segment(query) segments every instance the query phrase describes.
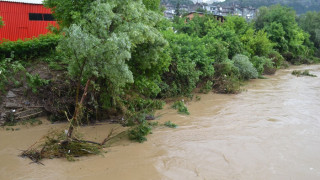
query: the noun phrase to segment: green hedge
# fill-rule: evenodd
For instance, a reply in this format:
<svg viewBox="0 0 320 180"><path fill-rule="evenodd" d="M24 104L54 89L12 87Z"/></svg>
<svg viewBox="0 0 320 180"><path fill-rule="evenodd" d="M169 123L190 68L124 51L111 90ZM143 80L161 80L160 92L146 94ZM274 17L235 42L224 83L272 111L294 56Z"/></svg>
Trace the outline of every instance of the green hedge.
<svg viewBox="0 0 320 180"><path fill-rule="evenodd" d="M2 40L0 46L0 51L1 59L12 57L12 51L14 55L14 59L21 59L26 60L31 59L37 57L44 56L53 51L61 38L61 35L52 34L49 34L45 35L41 35L37 38L29 39L14 41Z"/></svg>

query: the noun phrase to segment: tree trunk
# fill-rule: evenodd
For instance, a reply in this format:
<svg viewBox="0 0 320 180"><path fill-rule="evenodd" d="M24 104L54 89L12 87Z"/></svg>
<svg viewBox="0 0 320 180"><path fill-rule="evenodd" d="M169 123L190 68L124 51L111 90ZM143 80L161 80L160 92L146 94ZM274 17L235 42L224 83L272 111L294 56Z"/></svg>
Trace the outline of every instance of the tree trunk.
<svg viewBox="0 0 320 180"><path fill-rule="evenodd" d="M72 132L73 134L74 126L77 124L79 117L80 119L79 115L81 114L82 108L83 103L87 95L89 84L90 86L91 79L91 78L87 80L85 88L80 102L78 103L77 101L76 104L75 111L73 116L70 122L69 128L68 131L67 137L70 138L72 137Z"/></svg>

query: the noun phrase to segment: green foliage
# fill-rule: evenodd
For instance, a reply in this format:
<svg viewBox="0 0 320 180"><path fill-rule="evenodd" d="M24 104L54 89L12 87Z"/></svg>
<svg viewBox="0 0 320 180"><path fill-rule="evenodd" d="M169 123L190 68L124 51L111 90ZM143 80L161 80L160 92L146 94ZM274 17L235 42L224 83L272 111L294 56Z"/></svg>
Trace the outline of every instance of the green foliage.
<svg viewBox="0 0 320 180"><path fill-rule="evenodd" d="M284 61L284 59L282 55L278 52L274 50L270 52L268 56L268 58L270 58L274 64L274 67L279 68L283 65Z"/></svg>
<svg viewBox="0 0 320 180"><path fill-rule="evenodd" d="M222 3L223 4L228 5L239 4L244 7L252 6L253 7L258 8L262 6L270 6L276 4L281 4L281 5L290 7L294 8L297 12L299 14L306 13L304 12L311 11L319 11L320 9L320 7L319 0L227 0Z"/></svg>
<svg viewBox="0 0 320 180"><path fill-rule="evenodd" d="M56 20L58 21L61 28L68 27L72 24L76 22L79 22L82 17L82 14L86 12L90 7L91 3L95 1L93 0L88 0L74 1L54 0L44 0L43 2L45 7L49 8L51 9Z"/></svg>
<svg viewBox="0 0 320 180"><path fill-rule="evenodd" d="M274 44L268 39L267 33L263 30L262 30L255 32L253 28L249 28L241 37L241 40L244 46L245 51L246 51L252 56L267 56L270 51L272 51L273 47Z"/></svg>
<svg viewBox="0 0 320 180"><path fill-rule="evenodd" d="M143 0L143 4L145 5L147 9L154 11L158 11L160 10L159 8L160 4L160 0Z"/></svg>
<svg viewBox="0 0 320 180"><path fill-rule="evenodd" d="M302 29L310 34L310 39L314 44L317 49L320 49L320 12L307 12L307 13L300 16L299 15L298 21L299 25Z"/></svg>
<svg viewBox="0 0 320 180"><path fill-rule="evenodd" d="M164 102L160 100L156 100L146 99L138 97L136 97L126 101L124 103L128 109L129 111L134 112L145 111L149 112L156 109L162 109L165 103Z"/></svg>
<svg viewBox="0 0 320 180"><path fill-rule="evenodd" d="M275 5L268 8L264 7L260 8L255 21L255 25L258 30L263 29L267 32L271 41L275 43L275 49L279 51L280 53L284 53L288 51L292 52L295 56L302 55L307 56L311 54L312 56L312 52L310 52L310 47L312 50L312 44L309 43L309 38L307 34L300 28L299 28L295 18L297 17L294 10L290 8L277 5Z"/></svg>
<svg viewBox="0 0 320 180"><path fill-rule="evenodd" d="M170 128L177 128L177 125L171 122L172 121L168 121L164 123L164 125Z"/></svg>
<svg viewBox="0 0 320 180"><path fill-rule="evenodd" d="M97 2L94 0L69 1L62 0L44 0L43 2L45 7L50 8L53 12L53 14L55 18L58 22L61 29L71 26L73 24L77 24L82 21L88 18L89 17L85 17L85 14L91 9L93 4L95 3L110 3L111 6L115 7L120 3L124 5L128 3L129 2L119 2L115 3L111 1L101 0ZM154 11L159 11L160 0L143 0L143 3L147 9ZM117 8L115 8L113 13L117 13L118 10L122 11L121 10ZM136 2L134 3L139 3L140 5L140 2ZM132 6L129 8L132 10Z"/></svg>
<svg viewBox="0 0 320 180"><path fill-rule="evenodd" d="M273 63L271 59L264 57L254 56L251 60L251 61L253 65L256 69L259 75L260 76L264 74L265 70L267 71L271 71L269 70L273 69Z"/></svg>
<svg viewBox="0 0 320 180"><path fill-rule="evenodd" d="M167 31L163 34L169 42L170 46L171 52L170 52L172 60L169 71L164 73L162 78L165 83L162 83L162 96L176 96L181 94L184 95L190 94L197 85L200 79L213 77L214 71L213 64L214 60L208 56L208 52L205 46L205 44L200 38L196 37L189 36L185 34L176 34L171 31Z"/></svg>
<svg viewBox="0 0 320 180"><path fill-rule="evenodd" d="M236 93L240 91L240 80L239 82L240 74L239 70L234 64L234 62L228 59L220 63L215 64L215 79L214 86L217 90L218 92L223 93Z"/></svg>
<svg viewBox="0 0 320 180"><path fill-rule="evenodd" d="M208 81L204 84L205 85L201 87L200 92L208 94L206 93L208 93L212 90L213 86L213 82L212 81Z"/></svg>
<svg viewBox="0 0 320 180"><path fill-rule="evenodd" d="M183 100L181 101L176 101L172 106L173 109L177 109L180 114L184 114L188 115L190 114Z"/></svg>
<svg viewBox="0 0 320 180"><path fill-rule="evenodd" d="M302 72L303 71L294 70L292 73L292 75L294 75L298 77L303 76L318 77L315 75L310 73L309 70L306 70Z"/></svg>
<svg viewBox="0 0 320 180"><path fill-rule="evenodd" d="M167 57L165 51L167 43L155 27L162 18L159 14L147 10L142 6L141 1L132 1L125 2L115 1L98 1L90 4L90 8L79 23L71 25L66 31L66 36L59 45L58 50L66 55L69 73L72 77L76 77L83 82L91 78L98 79L100 89L106 86L109 93L113 99L119 96L127 84L135 83L132 88L144 95L151 97L155 97L160 91L157 81L161 81L160 74L167 69L170 61ZM121 18L124 14L126 18ZM86 19L92 19L88 22Z"/></svg>
<svg viewBox="0 0 320 180"><path fill-rule="evenodd" d="M133 140L138 142L141 143L147 140L145 136L146 136L151 133L152 127L147 121L142 121L142 123L141 123L137 126L130 130L129 131L129 136L130 140Z"/></svg>
<svg viewBox="0 0 320 180"><path fill-rule="evenodd" d="M2 17L0 15L0 28L4 26L4 23Z"/></svg>
<svg viewBox="0 0 320 180"><path fill-rule="evenodd" d="M232 26L228 25L230 24L225 24L219 25L219 22L215 21L208 21L206 24L206 25L209 30L207 36L214 38L222 42L224 42L228 50L228 58L232 58L235 55L243 52L244 50L242 42L240 41L240 37L237 33L236 35L236 30L231 28Z"/></svg>
<svg viewBox="0 0 320 180"><path fill-rule="evenodd" d="M196 14L195 14L192 20L184 18L178 18L173 25L174 28L177 32L182 33L189 34L187 35L193 36L204 37L208 32L207 26L206 25L207 21L211 21L209 20L213 18L209 15L206 15L200 16Z"/></svg>
<svg viewBox="0 0 320 180"><path fill-rule="evenodd" d="M9 112L7 115L5 120L6 120L4 124L4 126L16 126L18 122L16 118L15 117L13 112Z"/></svg>
<svg viewBox="0 0 320 180"><path fill-rule="evenodd" d="M246 34L246 32L250 29L252 29L252 24L249 24L243 17L237 16L227 16L223 25L224 27L225 28L230 30L234 30L234 31L238 36L242 36L242 35Z"/></svg>
<svg viewBox="0 0 320 180"><path fill-rule="evenodd" d="M240 76L241 78L246 80L250 79L254 79L258 77L258 73L257 71L250 61L248 57L244 55L239 54L235 56L234 56L232 60L234 61L234 65L239 69Z"/></svg>
<svg viewBox="0 0 320 180"><path fill-rule="evenodd" d="M13 61L13 55L12 53L12 58L6 58L2 60L0 60L0 91L5 91L7 86L10 82L16 84L20 84L19 78L21 81L22 79L23 74L24 76L25 69L23 65L18 61ZM19 77L20 75L20 79Z"/></svg>
<svg viewBox="0 0 320 180"><path fill-rule="evenodd" d="M50 80L47 80L40 78L39 74L37 74L33 75L27 72L26 75L26 79L28 87L31 88L31 89L33 93L37 93L39 87L41 87L49 84L50 82Z"/></svg>
<svg viewBox="0 0 320 180"><path fill-rule="evenodd" d="M15 41L9 41L5 40L1 42L0 47L0 58L9 58L11 55L13 51L14 53L14 58L17 59L29 60L40 56L46 56L54 51L61 37L60 35L48 34L46 35L41 35L38 37L32 39L28 39Z"/></svg>

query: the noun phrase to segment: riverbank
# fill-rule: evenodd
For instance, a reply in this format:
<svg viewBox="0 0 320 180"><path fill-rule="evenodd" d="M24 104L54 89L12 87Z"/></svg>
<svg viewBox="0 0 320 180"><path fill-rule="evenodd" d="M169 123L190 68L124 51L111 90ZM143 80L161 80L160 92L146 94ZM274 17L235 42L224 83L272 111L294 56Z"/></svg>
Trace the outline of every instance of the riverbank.
<svg viewBox="0 0 320 180"><path fill-rule="evenodd" d="M143 144L131 142L125 139L104 150L108 152L99 156L80 157L80 161L72 162L63 159L43 160L44 165L30 164L30 160L17 157L21 151L27 148L44 135L52 128L64 129L67 124L51 124L45 121L42 125L33 127L22 127L17 131L0 130L0 179L116 179L247 179L320 179L320 157L316 155L320 150L320 123L319 119L320 97L320 64L310 66L293 66L288 69L278 70L275 76L267 76L269 79L259 79L251 80L245 87L246 91L236 95L208 94L201 95L201 101L194 101L187 104L190 114L189 116L177 114L176 110L167 108L156 113L162 115L158 123L170 121L178 125L178 129L156 128ZM101 125L84 127L79 130L86 133L86 139L100 141L100 138L104 138L112 127L117 126L103 123ZM290 74L294 70L307 70L319 77L297 77Z"/></svg>

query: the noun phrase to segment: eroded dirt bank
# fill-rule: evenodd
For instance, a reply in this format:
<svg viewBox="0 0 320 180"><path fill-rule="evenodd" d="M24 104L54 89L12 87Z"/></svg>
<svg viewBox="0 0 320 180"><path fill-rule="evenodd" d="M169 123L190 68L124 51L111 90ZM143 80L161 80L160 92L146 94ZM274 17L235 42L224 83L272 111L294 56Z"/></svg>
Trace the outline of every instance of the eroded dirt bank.
<svg viewBox="0 0 320 180"><path fill-rule="evenodd" d="M148 141L142 144L122 140L110 148L104 149L109 152L99 156L86 157L74 162L70 162L60 159L42 161L46 165L29 164L30 160L18 157L19 151L27 148L44 135L52 128L62 129L66 126L62 124L55 125L45 124L40 126L27 128L23 127L18 131L12 131L0 130L0 179L62 179L70 180L87 179L128 179L132 180L151 179L220 179L273 179L320 179L320 64L312 66L301 66L279 71L268 79L254 80L244 87L248 90L237 95L225 95L213 94L201 95L201 101L187 104L191 115L187 116L177 114L173 109L166 109L157 113L164 114L159 121L164 122L169 120L179 125L178 129L171 129L159 127L153 130L153 134L148 136ZM112 127L106 123L93 127L85 127L81 130L93 140L103 139ZM307 69L319 77L297 77L290 74L295 69L303 70Z"/></svg>

